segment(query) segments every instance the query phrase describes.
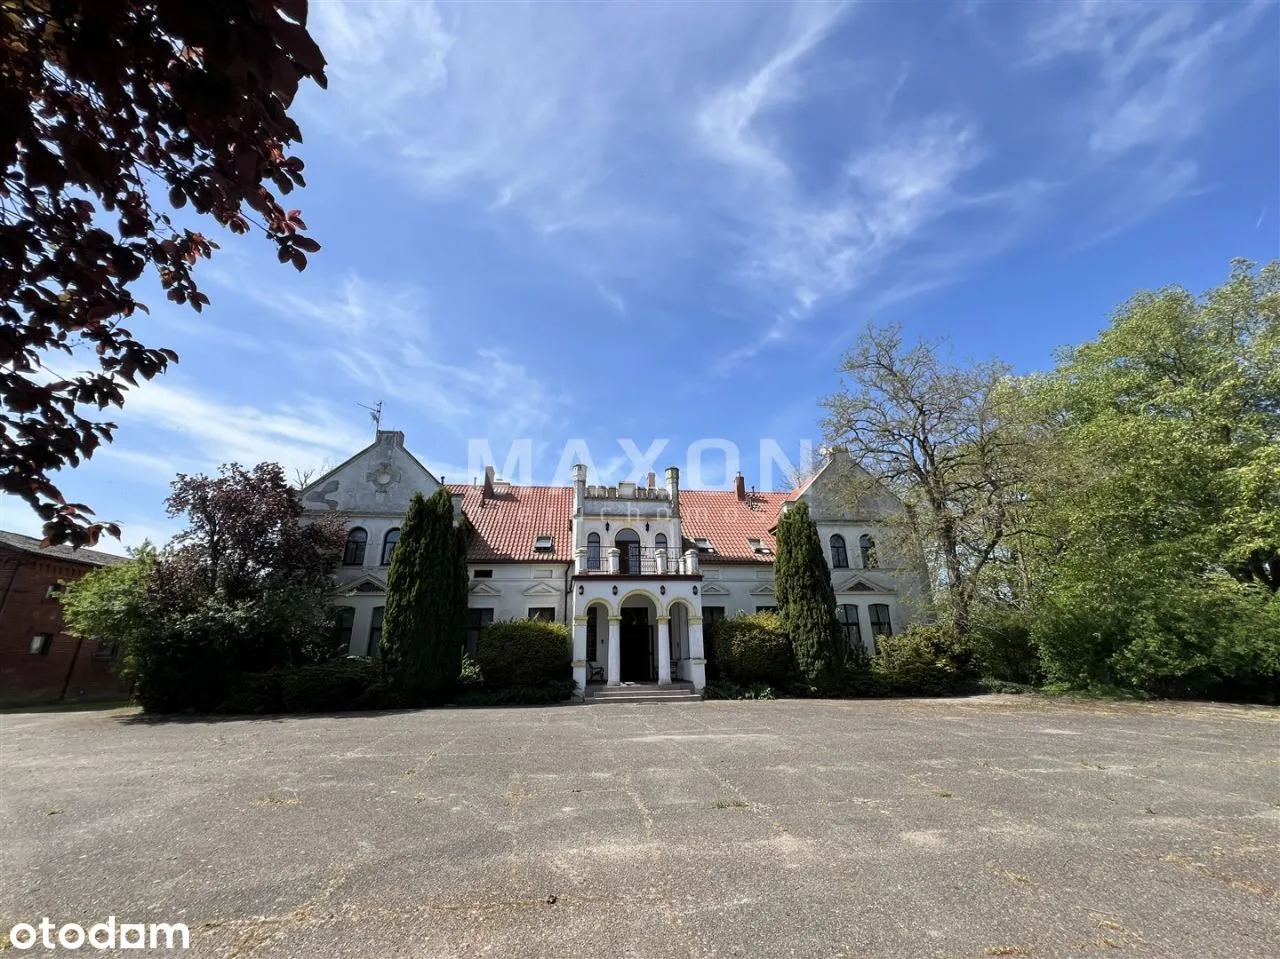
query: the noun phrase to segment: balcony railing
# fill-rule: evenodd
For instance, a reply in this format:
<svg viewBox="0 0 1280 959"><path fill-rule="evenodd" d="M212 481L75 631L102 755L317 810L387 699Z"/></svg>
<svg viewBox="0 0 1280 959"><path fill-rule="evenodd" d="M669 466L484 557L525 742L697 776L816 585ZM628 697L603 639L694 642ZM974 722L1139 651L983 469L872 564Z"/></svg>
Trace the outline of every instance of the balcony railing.
<svg viewBox="0 0 1280 959"><path fill-rule="evenodd" d="M682 558L680 550L674 547L645 547L628 545L621 547L586 547L585 552L585 567L579 572L589 575L678 575L685 571L682 567ZM617 566L613 566L615 551Z"/></svg>

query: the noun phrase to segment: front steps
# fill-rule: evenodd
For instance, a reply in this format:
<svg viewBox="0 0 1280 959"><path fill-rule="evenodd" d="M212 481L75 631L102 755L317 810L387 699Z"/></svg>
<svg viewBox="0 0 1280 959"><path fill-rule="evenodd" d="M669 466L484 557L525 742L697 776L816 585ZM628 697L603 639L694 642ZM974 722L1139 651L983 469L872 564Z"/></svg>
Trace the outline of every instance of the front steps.
<svg viewBox="0 0 1280 959"><path fill-rule="evenodd" d="M690 682L675 682L668 686L660 686L655 683L627 683L617 686L589 685L586 691L584 702L589 705L669 703L694 703L702 701L701 694L694 689Z"/></svg>

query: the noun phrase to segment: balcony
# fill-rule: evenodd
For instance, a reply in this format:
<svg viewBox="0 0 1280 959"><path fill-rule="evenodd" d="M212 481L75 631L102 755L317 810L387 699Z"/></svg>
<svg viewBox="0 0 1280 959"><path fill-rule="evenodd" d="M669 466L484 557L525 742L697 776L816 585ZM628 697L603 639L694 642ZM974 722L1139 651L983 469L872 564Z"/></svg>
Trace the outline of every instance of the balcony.
<svg viewBox="0 0 1280 959"><path fill-rule="evenodd" d="M697 575L699 571L695 550L693 556L683 555L677 547L646 547L628 544L626 548L612 547L604 549L595 546L578 548L576 574L585 575L618 576L652 576Z"/></svg>

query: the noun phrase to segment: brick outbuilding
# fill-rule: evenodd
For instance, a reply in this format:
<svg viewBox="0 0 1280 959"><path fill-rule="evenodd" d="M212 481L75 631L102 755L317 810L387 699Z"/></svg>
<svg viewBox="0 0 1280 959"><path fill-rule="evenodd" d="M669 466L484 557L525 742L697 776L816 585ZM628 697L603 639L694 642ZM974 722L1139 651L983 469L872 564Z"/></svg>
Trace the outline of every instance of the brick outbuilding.
<svg viewBox="0 0 1280 959"><path fill-rule="evenodd" d="M119 659L118 644L109 638L81 639L66 635L57 593L60 583L74 581L97 567L123 562L123 557L98 551L57 546L42 548L38 539L0 530L0 705L9 706L125 698L129 687L114 673Z"/></svg>

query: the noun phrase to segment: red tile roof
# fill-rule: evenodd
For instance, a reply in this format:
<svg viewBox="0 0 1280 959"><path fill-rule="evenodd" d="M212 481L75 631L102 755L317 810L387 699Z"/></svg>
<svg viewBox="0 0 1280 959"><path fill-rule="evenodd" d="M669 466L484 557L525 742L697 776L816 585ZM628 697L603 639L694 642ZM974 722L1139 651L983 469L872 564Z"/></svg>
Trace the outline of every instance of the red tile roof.
<svg viewBox="0 0 1280 959"><path fill-rule="evenodd" d="M450 492L463 494L462 508L474 528L467 555L468 562L572 562L572 535L573 487L511 486L502 492L483 498L483 486L449 484ZM537 536L552 536L554 549L547 552L535 552L534 543Z"/></svg>
<svg viewBox="0 0 1280 959"><path fill-rule="evenodd" d="M750 493L740 501L734 491L702 490L680 490L679 503L682 533L688 547L695 538L710 539L714 552L702 552L701 559L702 564L733 563L772 563L774 555L755 553L747 539L757 539L771 551L776 549L774 537L769 531L777 522L782 503L795 494L786 492Z"/></svg>
<svg viewBox="0 0 1280 959"><path fill-rule="evenodd" d="M449 484L450 492L463 494L462 508L475 529L468 551L468 562L572 562L573 487L515 486L485 498L481 486ZM710 539L714 551L702 553L703 564L773 563L773 555L756 553L747 541L753 538L772 551L777 547L769 530L776 525L781 504L795 495L783 492L753 493L740 501L733 490L681 490L679 500L684 548L691 548L694 538ZM534 542L537 536L552 536L554 548L550 552L534 552Z"/></svg>

